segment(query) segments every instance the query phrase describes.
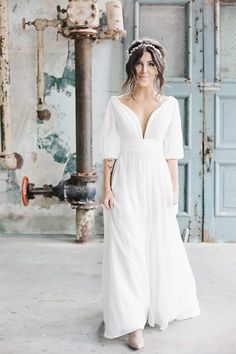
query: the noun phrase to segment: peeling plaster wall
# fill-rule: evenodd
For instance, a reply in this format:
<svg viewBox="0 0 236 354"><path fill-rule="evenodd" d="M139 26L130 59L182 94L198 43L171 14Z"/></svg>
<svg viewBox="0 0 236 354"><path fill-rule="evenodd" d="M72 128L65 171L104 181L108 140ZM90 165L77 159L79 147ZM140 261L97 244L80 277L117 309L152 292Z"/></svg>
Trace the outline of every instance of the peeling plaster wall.
<svg viewBox="0 0 236 354"><path fill-rule="evenodd" d="M45 32L45 64L46 102L51 113L51 120L43 122L37 122L36 115L36 29L32 26L22 29L21 22L24 16L27 21L37 18L45 18L52 19L56 17L56 6L66 7L68 1L28 0L15 1L9 0L10 62L11 84L11 115L13 131L13 141L14 151L22 155L24 162L23 167L19 170L9 172L0 167L0 232L9 234L16 233L26 234L35 233L63 233L68 234L75 233L75 212L68 204L59 202L56 198L50 198L38 197L26 208L21 205L20 192L22 178L25 174L37 187L47 183L55 185L61 180L67 178L74 169L75 137L75 118L74 43L59 36L57 41L56 29L47 28ZM120 93L123 78L122 45L120 41L105 40L93 43L92 72L93 77L92 86L93 108L93 135L94 165L99 173L99 179L97 183L97 199L101 195L102 172L102 162L98 148L100 131L104 113L108 99L111 95ZM102 207L95 210L95 234L102 234L103 230L102 221ZM104 9L104 1L98 1L99 9Z"/></svg>

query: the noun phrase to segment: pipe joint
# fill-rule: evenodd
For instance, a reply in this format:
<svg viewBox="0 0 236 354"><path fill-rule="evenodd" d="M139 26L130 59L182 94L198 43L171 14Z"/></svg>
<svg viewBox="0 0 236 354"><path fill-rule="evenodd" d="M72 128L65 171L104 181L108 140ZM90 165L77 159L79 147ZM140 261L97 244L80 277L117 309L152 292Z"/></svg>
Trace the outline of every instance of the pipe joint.
<svg viewBox="0 0 236 354"><path fill-rule="evenodd" d="M47 198L56 197L61 201L66 201L71 204L72 208L88 210L94 209L100 206L99 202L95 200L96 194L96 187L95 183L97 179L96 170L91 173L87 174L73 174L70 179L60 182L55 186L45 184L43 187L35 187L34 183L29 183L28 177L24 177L22 181L22 199L23 205L27 206L29 204L29 200L34 199L38 195L42 195Z"/></svg>
<svg viewBox="0 0 236 354"><path fill-rule="evenodd" d="M51 20L39 18L34 20L35 21L26 21L26 20L24 17L22 20L22 25L23 29L26 29L26 26L35 26L36 30L39 31L43 31L47 28L46 27L52 26L53 27L59 27L62 25L62 21L58 19L55 19Z"/></svg>

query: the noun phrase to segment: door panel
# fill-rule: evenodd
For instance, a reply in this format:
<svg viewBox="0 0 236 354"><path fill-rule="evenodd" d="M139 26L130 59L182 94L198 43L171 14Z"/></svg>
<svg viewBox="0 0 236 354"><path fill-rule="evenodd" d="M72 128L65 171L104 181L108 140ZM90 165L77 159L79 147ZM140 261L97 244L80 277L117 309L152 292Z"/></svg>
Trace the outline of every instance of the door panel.
<svg viewBox="0 0 236 354"><path fill-rule="evenodd" d="M236 21L235 23L236 17L236 4L231 2L228 3L224 2L216 3L216 6L220 6L220 46L221 76L222 79L236 79Z"/></svg>
<svg viewBox="0 0 236 354"><path fill-rule="evenodd" d="M127 32L127 36L124 43L125 44L124 53L126 53L128 47L133 40L140 37L150 37L159 41L166 48L167 54L167 67L165 73L165 81L164 95L174 95L178 100L181 114L185 153L184 159L179 160L179 172L180 194L178 219L183 239L193 242L197 242L202 241L202 217L203 211L202 207L203 189L202 153L203 115L203 93L199 88L199 82L203 82L203 61L202 20L202 12L201 1L144 1L126 1L124 10L125 26ZM128 58L125 55L124 64Z"/></svg>
<svg viewBox="0 0 236 354"><path fill-rule="evenodd" d="M139 8L139 22L136 28L138 32L136 38L139 36L147 36L152 38L156 38L168 48L167 57L168 66L166 70L166 76L173 78L188 77L188 45L187 41L188 35L188 21L189 17L186 13L190 4L176 4L175 6L166 4L160 4L148 5L140 3ZM171 37L169 33L175 33ZM136 9L138 9L138 5L136 5Z"/></svg>

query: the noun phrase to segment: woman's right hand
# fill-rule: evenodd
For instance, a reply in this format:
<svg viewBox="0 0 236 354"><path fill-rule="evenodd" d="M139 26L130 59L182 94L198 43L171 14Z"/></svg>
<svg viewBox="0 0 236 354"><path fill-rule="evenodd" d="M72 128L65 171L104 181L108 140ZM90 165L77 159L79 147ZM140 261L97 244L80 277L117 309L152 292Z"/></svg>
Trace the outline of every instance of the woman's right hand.
<svg viewBox="0 0 236 354"><path fill-rule="evenodd" d="M113 193L111 189L110 189L108 190L107 190L103 192L102 203L105 207L109 210L113 208L114 208L114 197Z"/></svg>

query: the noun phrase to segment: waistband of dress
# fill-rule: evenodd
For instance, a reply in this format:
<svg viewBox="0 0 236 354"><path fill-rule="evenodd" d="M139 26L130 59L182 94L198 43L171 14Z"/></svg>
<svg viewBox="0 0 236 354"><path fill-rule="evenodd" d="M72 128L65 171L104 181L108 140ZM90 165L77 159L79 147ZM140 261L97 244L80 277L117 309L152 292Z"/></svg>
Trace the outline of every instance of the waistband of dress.
<svg viewBox="0 0 236 354"><path fill-rule="evenodd" d="M128 151L153 151L153 149L157 149L158 145L158 141L155 139L130 139L130 140L122 142L121 141L120 150L121 152Z"/></svg>

